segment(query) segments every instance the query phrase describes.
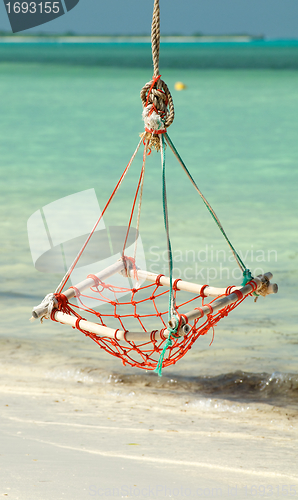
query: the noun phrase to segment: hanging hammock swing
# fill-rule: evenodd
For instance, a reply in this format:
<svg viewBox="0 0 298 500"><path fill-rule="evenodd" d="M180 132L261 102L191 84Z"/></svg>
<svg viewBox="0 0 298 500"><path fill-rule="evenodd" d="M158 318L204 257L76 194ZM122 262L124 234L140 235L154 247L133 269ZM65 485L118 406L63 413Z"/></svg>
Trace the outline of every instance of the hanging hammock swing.
<svg viewBox="0 0 298 500"><path fill-rule="evenodd" d="M39 306L33 308L31 319L49 319L75 328L96 342L99 346L112 355L121 359L124 364L148 370L154 370L160 375L163 368L174 364L185 355L199 337L208 333L222 318L226 316L249 296L265 296L278 291L277 285L270 282L273 275L269 272L253 278L228 238L216 214L198 187L168 135L167 130L174 118L174 108L171 93L159 73L160 21L159 0L154 0L154 5L151 37L154 72L152 80L144 86L141 92L145 130L132 157L120 178L105 207L80 251L54 293L48 294ZM173 278L173 260L170 239L167 203L165 167L165 150L167 145L171 150L206 206L226 241L243 275L242 285L219 288L189 282ZM65 289L70 277L131 166L138 151L144 145L142 168L137 183L127 230L123 241L121 258L100 272L96 270L75 286ZM137 211L136 235L139 229L146 159L153 148L161 153L163 210L167 249L167 257L169 268L169 276L159 275L143 270L138 266L137 251L138 238L135 239L132 255L128 256L127 250L134 212Z"/></svg>

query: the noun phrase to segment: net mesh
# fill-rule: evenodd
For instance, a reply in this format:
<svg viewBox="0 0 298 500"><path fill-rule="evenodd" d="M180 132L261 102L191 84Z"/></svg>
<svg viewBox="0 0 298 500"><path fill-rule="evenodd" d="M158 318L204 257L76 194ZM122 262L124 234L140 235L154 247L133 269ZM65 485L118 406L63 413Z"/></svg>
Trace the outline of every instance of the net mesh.
<svg viewBox="0 0 298 500"><path fill-rule="evenodd" d="M262 281L265 291L252 277L250 272L233 246L213 209L200 190L167 133L167 129L174 119L174 110L172 97L167 86L159 73L159 47L160 41L159 0L154 0L154 7L152 27L152 50L154 73L152 80L143 86L141 93L145 130L133 155L123 172L94 227L57 288L55 294L48 294L40 305L33 312L33 317L49 318L70 324L90 338L111 355L121 359L124 364L148 370L156 370L161 375L161 368L174 364L185 355L199 337L213 330L217 323L234 309L249 295L261 293L266 296L269 279ZM223 293L217 294L213 299L207 298L212 292L205 290L208 285L179 286L179 280L173 280L173 262L170 235L167 199L165 150L168 145L184 172L202 200L227 243L243 275L243 281L241 290L229 286ZM81 257L113 198L120 187L142 143L144 144L143 160L128 220L127 230L117 254L121 256L121 266L112 273L103 275L97 270L91 271L98 273L87 276L88 286L77 285L63 292ZM137 266L137 237L133 253L129 254L129 242L132 221L136 210L136 235L139 230L144 181L146 156L150 155L152 147L161 153L162 181L162 203L169 269L169 278L161 279L163 275L145 275L144 282L138 279L141 272ZM232 294L228 300L220 300ZM119 276L126 280L121 283Z"/></svg>
<svg viewBox="0 0 298 500"><path fill-rule="evenodd" d="M148 284L145 271L145 281L139 280L139 270L136 265L137 237L132 256L125 256L134 213L137 208L137 235L139 227L146 157L150 152L149 139L144 134L94 227L70 268L54 293L56 304L50 315L51 319L56 321L57 310L75 318L74 327L89 337L108 353L122 360L123 364L148 370L157 370L160 375L160 369L174 364L186 354L198 338L212 330L214 336L214 328L221 318L225 317L243 301L245 297L236 287L228 287L223 294L211 299L205 296L204 291L207 286L196 285L196 294L180 290L179 281L172 278L172 258L170 246L165 186L165 173L164 137L160 139L164 189L163 205L168 248L169 270L168 286L161 282L162 275L151 275ZM122 243L122 269L115 271L113 278L100 278L95 273L87 276L91 281L87 287L70 287L73 299L69 300L63 291L97 227L100 221L123 181L142 143L144 144L143 161L140 175L138 179L126 233ZM213 308L214 301L227 296L232 293L237 293L237 300L221 308ZM92 327L85 330L82 320L89 321L93 324L108 328L99 334L92 332ZM198 310L197 318L189 322L188 310ZM252 290L256 290L256 284L251 281ZM175 327L170 326L173 320L177 321ZM181 329L187 324L187 330Z"/></svg>
<svg viewBox="0 0 298 500"><path fill-rule="evenodd" d="M94 285L86 292L81 293L76 287L72 287L75 293L76 303L68 301L63 294L56 294L59 310L75 316L76 320L75 327L89 337L108 353L122 360L123 364L148 370L156 369L160 355L163 350L168 337L167 332L168 309L167 305L169 293L169 288L159 283L162 275L158 275L154 283L146 284L137 288L123 288L100 281L96 276L90 275L94 280ZM184 313L191 309L202 310L202 306L209 306L210 313L202 318L187 322L190 328L188 333L183 336L172 335L172 343L166 350L162 364L163 368L174 364L188 352L198 337L205 335L211 330L214 336L214 326L240 304L245 299L240 292L238 301L215 312L211 309L214 301L235 291L235 287L229 287L224 294L211 300L204 297L204 290L207 285L202 286L200 294L195 295L177 289L177 285L180 280L175 280L173 284L173 290L177 314L180 322L184 317ZM114 328L116 332L112 338L102 336L85 330L80 327L80 320L89 319L92 314L92 321L105 327ZM145 340L129 340L128 332L143 332ZM98 305L91 308L85 304L91 299L96 301ZM124 340L118 340L117 335L119 331L124 331Z"/></svg>

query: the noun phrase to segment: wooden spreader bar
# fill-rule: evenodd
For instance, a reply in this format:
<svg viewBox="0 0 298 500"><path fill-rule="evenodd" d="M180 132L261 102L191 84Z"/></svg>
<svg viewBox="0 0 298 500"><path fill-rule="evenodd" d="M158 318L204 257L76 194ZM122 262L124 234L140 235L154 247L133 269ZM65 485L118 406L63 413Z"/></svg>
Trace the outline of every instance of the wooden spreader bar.
<svg viewBox="0 0 298 500"><path fill-rule="evenodd" d="M81 319L79 322L79 327L80 329L99 336L104 337L114 338L119 341L125 340L130 341L159 340L163 340L169 336L169 334L167 330L161 334L161 331L144 332L130 332L118 329L114 329L95 323ZM76 328L77 317L58 311L54 312L54 319L60 323L69 325Z"/></svg>
<svg viewBox="0 0 298 500"><path fill-rule="evenodd" d="M101 281L103 282L110 277L115 274L121 272L124 268L124 264L122 259L117 261L112 265L94 275ZM66 290L63 294L69 299L75 297L75 287L80 293L87 289L96 285L96 283L94 279L90 277L77 284L74 288L70 288Z"/></svg>
<svg viewBox="0 0 298 500"><path fill-rule="evenodd" d="M263 295L269 295L267 294L277 293L279 287L275 284L271 284L270 280L274 276L270 273L266 273L262 275L255 278L249 283L242 287L235 287L238 293L232 292L230 294L220 298L216 300L210 305L206 305L192 310L185 314L188 321L187 322L191 321L195 319L202 318L207 315L218 311L236 302L241 298L241 293L243 298L254 291L258 292L262 287L263 289L265 283L267 283L267 287L266 294L264 291ZM177 333L180 335L184 335L188 334L191 328L189 324L184 324ZM255 282L256 288L253 285Z"/></svg>
<svg viewBox="0 0 298 500"><path fill-rule="evenodd" d="M180 279L176 281L176 286L178 290L189 292L200 296L202 289L205 297L217 297L226 293L226 288L219 288L188 282ZM138 280L145 280L153 283L158 281L162 286L170 287L170 278L160 275L139 269L134 270L130 264L127 271L130 278L135 278L135 271L137 275ZM119 272L120 273L124 271L124 265L122 260L118 261L101 272L94 274L97 278L104 282L109 277ZM75 296L75 292L74 288L77 289L80 293L91 287L96 285L95 281L90 277L78 284L73 288L69 288L63 293L69 300ZM276 293L275 288L277 285L269 283L267 294ZM270 280L272 277L272 273L265 273L265 276ZM241 286L235 286L235 290L240 290Z"/></svg>
<svg viewBox="0 0 298 500"><path fill-rule="evenodd" d="M110 277L115 274L122 271L124 268L124 264L122 260L119 260L112 265L97 273L94 276L103 282ZM33 308L31 321L40 318L47 316L49 303L45 300L47 296L41 304ZM94 278L87 278L81 282L74 287L81 292L88 289L96 284ZM71 287L64 292L63 293L67 298L69 300L74 297L76 293L75 289Z"/></svg>
<svg viewBox="0 0 298 500"><path fill-rule="evenodd" d="M262 288L262 295L277 293L278 289L277 284L271 284L270 281L273 277L271 273L266 273L255 278L249 283L242 287L235 287L235 291L214 301L211 305L205 305L199 308L195 308L184 315L187 319L177 333L181 336L188 334L192 327L187 322L206 316L211 313L218 311L236 302L242 296L244 297L254 291L259 292ZM81 319L79 322L79 328L89 333L104 337L114 338L120 341L138 341L163 340L169 336L168 330L147 332L130 332L118 329L114 329ZM158 280L161 285L169 287L171 280L167 277L158 275L137 269L137 275L138 279L146 280L154 283ZM115 274L124 271L124 264L122 260L118 260L115 264L96 274L95 276L102 281ZM75 297L75 288L81 292L97 284L91 276L63 293L69 299ZM191 283L182 280L178 280L176 284L177 289L200 295L203 285ZM77 318L59 311L54 312L54 319L59 322L65 324L75 327ZM226 293L226 288L217 288L208 286L203 289L204 296L218 296ZM135 271L131 267L126 271L131 278L135 278Z"/></svg>
<svg viewBox="0 0 298 500"><path fill-rule="evenodd" d="M198 284L185 281L179 279L176 282L176 286L178 290L184 291L192 293L196 295L200 295L202 290L205 297L217 297L226 293L226 288L222 288L212 287L208 285L206 286ZM149 281L155 283L159 275L149 272L137 269L137 277L144 280ZM158 281L162 286L170 287L170 278L162 275L161 276ZM269 283L267 294L277 293L277 285ZM265 273L266 278L270 280L274 276L270 273ZM134 271L131 269L128 271L131 278L135 277L134 276ZM241 290L242 286L236 286L232 288L234 288L237 290Z"/></svg>

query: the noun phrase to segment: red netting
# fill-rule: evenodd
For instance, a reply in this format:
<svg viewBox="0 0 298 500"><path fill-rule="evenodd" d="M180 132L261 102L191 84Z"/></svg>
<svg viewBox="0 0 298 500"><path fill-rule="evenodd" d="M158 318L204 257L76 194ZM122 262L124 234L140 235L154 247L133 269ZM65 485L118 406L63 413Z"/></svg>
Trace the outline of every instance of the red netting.
<svg viewBox="0 0 298 500"><path fill-rule="evenodd" d="M249 286L241 291L229 286L224 293L207 290L208 294L216 297L206 303L205 291L206 285L202 286L189 283L179 284L180 279L173 282L173 262L170 238L166 183L166 171L165 150L168 146L204 203L225 239L244 277L243 283L252 278L251 274L229 240L215 212L202 193L191 175L167 133L167 128L174 120L174 110L172 98L167 86L160 78L158 70L159 38L155 36L159 29L159 14L154 10L152 34L154 73L152 81L145 85L141 92L145 130L133 155L123 172L100 216L79 252L74 259L54 294L48 294L40 305L33 312L33 317L50 317L54 320L71 325L89 337L109 353L118 358L125 364L148 370L160 369L176 363L192 346L199 336L208 334L210 328L214 332L214 327L220 319L226 316L242 302L247 294L251 295L259 286L256 281L250 281ZM110 236L110 245L113 249L113 255L121 256L117 264L109 262L108 267L101 271L88 266L82 268L91 269L94 274L87 276L83 282L63 292L70 277L74 278L79 267L78 263L92 237L99 228L99 224L109 205L121 186L142 143L144 144L143 161L125 231L125 235L121 240L121 247L116 253ZM165 231L167 260L169 264L169 278L162 278L137 268L137 247L144 182L146 158L151 152L151 147L161 152L162 180L162 207ZM136 207L137 208L135 245L130 245L131 227ZM97 247L98 242L95 238L90 246ZM106 257L98 260L99 264L110 259ZM263 281L267 287L269 282Z"/></svg>
<svg viewBox="0 0 298 500"><path fill-rule="evenodd" d="M124 256L138 197L139 201L137 221L137 234L140 216L146 156L150 154L149 140L142 138L134 154L124 171L93 229L69 270L58 287L55 295L57 303L51 314L51 319L56 320L57 310L75 318L72 324L110 354L121 359L123 364L154 371L158 364L164 367L174 364L185 355L199 336L207 334L210 329L214 331L214 327L220 319L227 315L244 300L242 293L236 290L237 301L223 307L214 307L214 301L235 292L231 286L225 292L206 303L204 293L205 286L197 285L198 295L179 290L179 279L173 282L172 290L160 282L162 275L151 275L150 283L144 280L148 279L146 272L137 270L135 262L137 243L137 237L134 246L134 257ZM100 279L95 273L86 277L91 279L87 287L71 287L67 297L75 296L71 303L62 292L104 213L118 190L142 142L144 143L143 162L128 220L128 225L122 245L122 269L109 274L114 279L106 278ZM169 330L169 316L178 318L178 327ZM199 319L188 320L188 310L196 310ZM141 286L138 285L139 273L143 273ZM100 333L94 333L94 329L98 331L97 325L102 326ZM180 329L188 324L188 332ZM257 287L252 281L252 292ZM169 294L171 294L171 303L169 308ZM86 324L82 321L90 321L91 325Z"/></svg>
<svg viewBox="0 0 298 500"><path fill-rule="evenodd" d="M77 318L75 327L93 340L102 348L110 354L121 359L124 365L128 365L148 370L154 370L167 339L166 333L168 317L168 299L169 289L160 283L160 274L154 283L145 285L138 288L124 288L108 284L101 281L95 276L91 275L95 283L87 292L81 293L74 287L77 303L69 303L63 294L55 294L59 304L58 309ZM234 287L229 287L224 294L205 303L204 290L206 285L201 288L200 294L194 295L177 289L177 283L181 280L175 280L174 285L174 296L176 303L176 310L181 320L189 309L198 309L198 314L202 311L202 318L188 322L190 329L188 335L173 338L172 346L167 347L163 361L162 367L166 367L175 363L185 355L199 336L207 334L210 329L214 331L214 327L220 319L226 316L245 299L237 289L238 301L213 313L212 305L215 300L235 292ZM116 329L112 338L91 333L80 327L80 320L85 319L89 320L91 314L94 323ZM144 335L144 340L129 340L129 332L138 332ZM207 316L203 316L202 306L209 306L210 312ZM85 304L91 299L99 306L90 308ZM123 340L118 340L117 336L121 331L125 331ZM118 296L125 294L122 298ZM108 297L112 294L113 298Z"/></svg>

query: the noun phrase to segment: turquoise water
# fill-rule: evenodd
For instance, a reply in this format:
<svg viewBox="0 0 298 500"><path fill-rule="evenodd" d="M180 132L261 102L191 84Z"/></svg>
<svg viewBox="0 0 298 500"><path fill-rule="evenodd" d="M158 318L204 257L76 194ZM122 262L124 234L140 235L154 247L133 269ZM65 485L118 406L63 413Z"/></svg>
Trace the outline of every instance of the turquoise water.
<svg viewBox="0 0 298 500"><path fill-rule="evenodd" d="M182 43L172 42L161 42L160 67L164 69L168 68L193 69L219 68L232 69L246 68L255 69L298 69L298 40L283 40L275 41L257 40L249 42L236 43L230 42L185 42L181 36ZM81 42L75 37L70 37L61 44L61 39L40 38L35 41L27 37L26 43L14 43L14 37L5 38L5 43L0 43L0 60L10 62L41 62L51 64L95 66L142 68L147 69L152 65L150 43L134 41L134 42L111 43L107 41L88 43Z"/></svg>
<svg viewBox="0 0 298 500"><path fill-rule="evenodd" d="M19 57L11 57L11 45L1 45L0 86L1 252L0 256L1 314L1 344L6 355L1 362L12 374L15 366L24 366L24 371L36 369L40 376L103 383L110 380L142 388L148 378L148 386L172 389L173 381L181 392L190 391L199 396L205 394L242 400L265 400L275 404L297 404L298 371L297 308L297 178L298 156L297 127L298 105L298 72L288 69L252 69L205 69L185 68L181 61L192 60L192 49L186 46L175 52L181 63L162 71L163 78L172 90L177 115L169 134L202 190L215 209L233 243L253 272L272 271L280 293L254 302L249 299L216 327L214 342L210 348L211 335L198 340L194 348L174 367L167 370L162 380L124 367L79 333L49 322L42 325L28 322L32 307L57 286L61 276L39 273L33 266L27 236L27 220L35 211L56 200L83 190L94 188L102 208L131 156L142 132L140 89L151 77L151 70L134 64L121 67L81 63L81 51L92 60L94 47L70 45L71 65L47 57L49 48L41 44L30 45L31 59L23 56L29 45L13 44L13 51ZM226 245L210 216L175 160L167 150L168 188L171 232L176 276L183 276L187 267L188 277L194 279L198 265L203 267L206 281L224 286L239 281L234 264L225 260ZM155 152L148 158L142 219L140 229L149 269L156 271L156 259L162 272L165 246L162 221L160 160ZM141 153L105 218L106 224L126 224L141 158ZM102 57L108 57L110 49L120 58L130 60L131 52L139 53L140 47L103 47ZM180 80L188 86L184 92L174 91L174 83ZM228 61L230 48L223 45L218 49ZM197 253L205 250L205 262L199 261ZM266 48L273 60L276 47ZM244 54L247 48L237 45L236 49ZM213 53L220 67L223 58ZM218 273L221 265L226 268L222 276Z"/></svg>

